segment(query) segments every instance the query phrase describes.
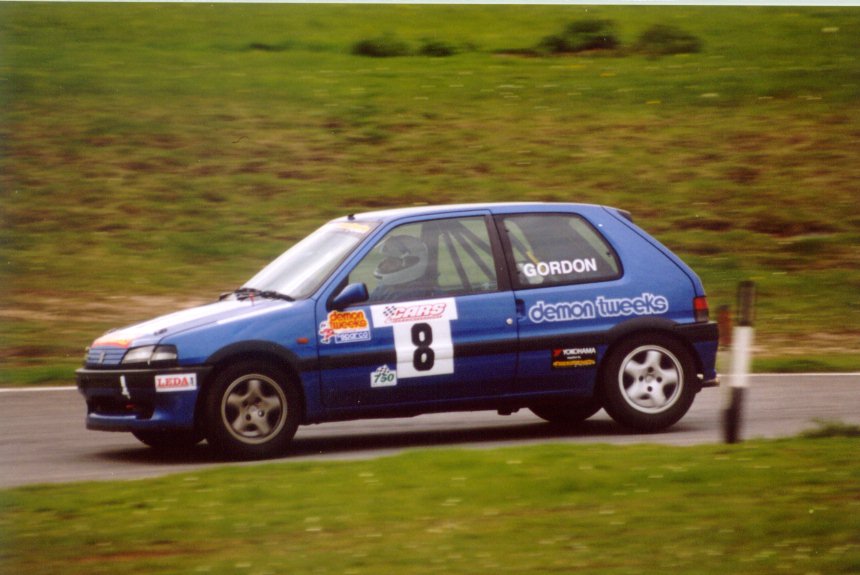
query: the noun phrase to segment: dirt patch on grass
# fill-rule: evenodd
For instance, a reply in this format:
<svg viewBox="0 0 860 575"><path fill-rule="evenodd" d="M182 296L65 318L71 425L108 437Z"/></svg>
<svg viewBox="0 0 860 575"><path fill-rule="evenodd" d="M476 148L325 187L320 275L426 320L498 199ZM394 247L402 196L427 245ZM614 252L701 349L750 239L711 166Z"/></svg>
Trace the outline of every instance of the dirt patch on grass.
<svg viewBox="0 0 860 575"><path fill-rule="evenodd" d="M810 333L801 338L782 336L770 336L763 340L760 345L756 346L756 352L765 357L788 356L824 356L829 354L838 355L851 355L856 354L858 358L858 366L860 366L860 332L849 332L845 333Z"/></svg>

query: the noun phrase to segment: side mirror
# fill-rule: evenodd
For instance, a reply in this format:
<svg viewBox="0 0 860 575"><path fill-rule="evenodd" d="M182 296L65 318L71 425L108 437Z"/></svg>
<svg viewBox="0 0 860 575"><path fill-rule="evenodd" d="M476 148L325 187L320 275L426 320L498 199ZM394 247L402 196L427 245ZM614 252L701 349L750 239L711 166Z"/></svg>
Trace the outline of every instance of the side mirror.
<svg viewBox="0 0 860 575"><path fill-rule="evenodd" d="M354 283L346 286L332 299L331 307L335 310L342 311L347 307L351 305L366 302L369 298L367 287L364 283Z"/></svg>

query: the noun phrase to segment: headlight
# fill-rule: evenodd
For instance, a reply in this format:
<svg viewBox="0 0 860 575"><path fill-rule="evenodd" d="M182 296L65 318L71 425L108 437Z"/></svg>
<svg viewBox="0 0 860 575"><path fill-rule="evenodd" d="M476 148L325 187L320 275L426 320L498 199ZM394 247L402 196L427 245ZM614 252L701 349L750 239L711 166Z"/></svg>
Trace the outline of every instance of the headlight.
<svg viewBox="0 0 860 575"><path fill-rule="evenodd" d="M122 360L122 365L141 364L151 365L156 364L161 365L173 363L178 359L178 353L176 347L171 345L151 345L131 349L127 351Z"/></svg>
<svg viewBox="0 0 860 575"><path fill-rule="evenodd" d="M178 358L178 353L176 347L171 345L160 345L155 347L150 358L150 363L156 363L175 362Z"/></svg>

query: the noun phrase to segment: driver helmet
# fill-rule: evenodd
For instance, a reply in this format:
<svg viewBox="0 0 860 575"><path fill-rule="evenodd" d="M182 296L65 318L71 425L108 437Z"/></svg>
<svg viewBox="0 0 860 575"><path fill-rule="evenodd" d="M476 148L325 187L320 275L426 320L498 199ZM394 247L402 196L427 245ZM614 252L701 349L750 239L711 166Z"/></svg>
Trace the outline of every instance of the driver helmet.
<svg viewBox="0 0 860 575"><path fill-rule="evenodd" d="M399 285L414 281L422 277L425 273L428 263L428 248L422 241L414 237L406 235L398 235L387 238L380 247L379 251L384 257L377 266L373 274L384 285Z"/></svg>

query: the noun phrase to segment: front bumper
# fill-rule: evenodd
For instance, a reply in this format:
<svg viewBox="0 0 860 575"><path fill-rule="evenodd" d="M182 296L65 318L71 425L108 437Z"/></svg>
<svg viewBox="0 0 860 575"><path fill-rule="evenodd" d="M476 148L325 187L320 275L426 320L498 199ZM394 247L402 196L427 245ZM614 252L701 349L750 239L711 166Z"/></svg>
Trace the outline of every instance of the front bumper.
<svg viewBox="0 0 860 575"><path fill-rule="evenodd" d="M87 401L86 427L93 430L112 431L133 431L190 429L194 427L194 419L199 387L211 370L208 366L111 370L82 368L76 371L77 388ZM156 390L156 378L170 378L165 381L177 381L194 382L193 386L177 389L164 386L162 390Z"/></svg>

